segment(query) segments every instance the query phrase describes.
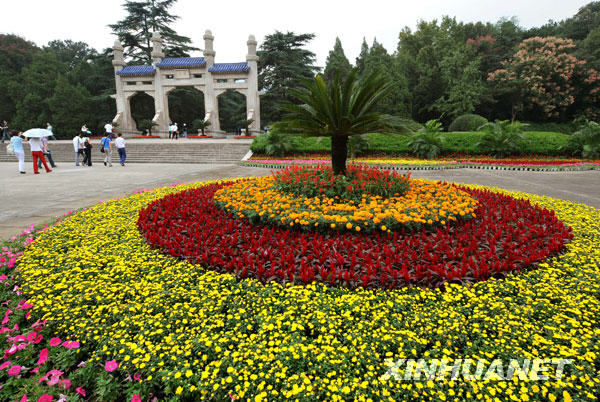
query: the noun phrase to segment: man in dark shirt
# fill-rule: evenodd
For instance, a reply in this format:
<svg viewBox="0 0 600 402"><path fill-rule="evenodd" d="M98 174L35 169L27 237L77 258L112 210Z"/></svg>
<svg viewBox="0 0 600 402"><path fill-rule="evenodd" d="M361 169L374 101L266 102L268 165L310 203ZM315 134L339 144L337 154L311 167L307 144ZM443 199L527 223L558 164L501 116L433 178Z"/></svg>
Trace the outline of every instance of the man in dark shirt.
<svg viewBox="0 0 600 402"><path fill-rule="evenodd" d="M8 123L5 119L0 126L0 131L2 131L2 143L4 143L5 139L11 140L10 139L10 133Z"/></svg>

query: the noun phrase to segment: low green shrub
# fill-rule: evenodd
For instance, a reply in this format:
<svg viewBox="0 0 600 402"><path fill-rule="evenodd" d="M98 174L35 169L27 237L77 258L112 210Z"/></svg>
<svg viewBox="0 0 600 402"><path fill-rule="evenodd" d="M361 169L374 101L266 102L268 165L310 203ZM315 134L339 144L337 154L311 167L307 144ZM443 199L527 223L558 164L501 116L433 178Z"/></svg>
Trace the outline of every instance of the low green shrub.
<svg viewBox="0 0 600 402"><path fill-rule="evenodd" d="M531 154L553 156L571 154L564 149L571 136L555 132L523 132L526 142L516 153L522 155ZM441 154L489 155L491 151L477 145L485 134L481 132L442 132L443 143L441 149ZM392 155L409 154L408 144L411 139L411 135L401 134L367 134L369 145L368 154ZM304 137L290 135L292 148L286 155L299 154L330 153L331 148L330 138ZM266 141L263 135L254 140L251 149L255 154L265 154Z"/></svg>
<svg viewBox="0 0 600 402"><path fill-rule="evenodd" d="M581 125L581 127L570 138L564 149L568 152L586 158L600 158L600 124L595 122L587 121Z"/></svg>
<svg viewBox="0 0 600 402"><path fill-rule="evenodd" d="M485 117L475 114L466 114L458 117L451 123L448 129L449 132L467 132L476 131L482 126L489 122Z"/></svg>
<svg viewBox="0 0 600 402"><path fill-rule="evenodd" d="M442 124L437 120L429 120L421 131L413 134L408 143L409 152L413 155L420 158L434 159L441 154L443 145L443 138L441 134Z"/></svg>
<svg viewBox="0 0 600 402"><path fill-rule="evenodd" d="M526 144L526 139L523 133L523 124L517 121L511 123L509 120L497 121L485 124L480 130L485 134L476 145L482 150L488 151L493 156L501 157L519 154Z"/></svg>

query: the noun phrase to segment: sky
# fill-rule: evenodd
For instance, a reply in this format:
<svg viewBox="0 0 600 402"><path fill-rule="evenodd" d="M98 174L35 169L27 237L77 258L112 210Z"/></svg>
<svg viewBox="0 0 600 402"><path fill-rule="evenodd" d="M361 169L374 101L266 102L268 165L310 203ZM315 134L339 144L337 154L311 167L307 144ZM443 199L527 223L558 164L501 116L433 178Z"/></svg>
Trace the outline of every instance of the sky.
<svg viewBox="0 0 600 402"><path fill-rule="evenodd" d="M368 0L304 0L299 2L287 0L215 0L209 1L179 0L170 11L181 18L172 26L180 34L190 37L196 47L203 48L203 33L210 28L215 38L216 63L245 61L247 36L253 33L260 44L264 36L278 30L299 33L313 33L317 36L307 47L317 55L317 65L324 66L329 52L333 47L336 36L340 38L346 55L353 64L359 53L363 36L370 45L375 37L391 54L397 48L399 30L407 26L414 30L419 20L440 19L443 15L455 16L462 22L488 21L494 22L503 17L517 17L520 25L526 28L542 25L551 19L557 21L570 17L591 0ZM124 17L123 0L24 0L14 1L2 0L0 32L17 34L42 46L55 39L82 41L99 50L112 46L116 38L107 25L118 21Z"/></svg>

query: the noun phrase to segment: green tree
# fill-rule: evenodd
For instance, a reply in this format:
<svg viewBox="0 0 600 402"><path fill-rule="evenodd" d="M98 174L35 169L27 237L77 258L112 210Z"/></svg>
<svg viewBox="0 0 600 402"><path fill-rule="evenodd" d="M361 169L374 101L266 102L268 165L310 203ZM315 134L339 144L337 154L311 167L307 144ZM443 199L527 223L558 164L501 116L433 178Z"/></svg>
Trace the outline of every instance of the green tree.
<svg viewBox="0 0 600 402"><path fill-rule="evenodd" d="M469 55L470 51L464 47L460 47L453 52L442 59L441 68L442 74L441 78L447 83L447 88L442 95L433 104L431 108L440 112L449 118L454 118L460 115L474 112L484 99L491 100L491 98L488 94L488 89L480 71L480 58Z"/></svg>
<svg viewBox="0 0 600 402"><path fill-rule="evenodd" d="M301 104L288 103L281 106L290 113L281 124L277 125L276 129L288 133L298 133L308 136L331 137L331 146L332 168L335 175L345 174L349 136L406 129L398 120L375 111L377 102L384 98L393 87L392 83L379 72L373 73L359 80L357 76L357 69L352 69L343 83L338 73L333 83L326 84L322 77L318 75L311 80L304 80L305 88L289 91Z"/></svg>
<svg viewBox="0 0 600 402"><path fill-rule="evenodd" d="M560 23L562 33L563 35L576 41L582 41L588 36L590 32L600 26L600 1L593 1L579 9L577 13L572 17L565 20Z"/></svg>
<svg viewBox="0 0 600 402"><path fill-rule="evenodd" d="M600 25L599 27L591 31L586 38L581 44L577 52L576 53L579 58L587 61L588 65L596 70L600 71Z"/></svg>
<svg viewBox="0 0 600 402"><path fill-rule="evenodd" d="M118 37L125 49L125 54L134 61L147 63L151 61L151 52L152 48L151 37L154 32L159 32L162 36L165 55L169 57L176 57L189 56L188 52L199 49L191 46L191 39L177 34L169 25L180 17L170 14L169 10L177 0L144 0L138 1L126 0L123 6L128 15L122 20L109 26Z"/></svg>
<svg viewBox="0 0 600 402"><path fill-rule="evenodd" d="M337 73L339 73L342 79L345 79L347 75L352 68L351 64L345 55L340 39L337 36L336 38L333 50L330 51L326 61L326 66L324 70L324 78L326 82L333 82Z"/></svg>
<svg viewBox="0 0 600 402"><path fill-rule="evenodd" d="M303 47L314 38L314 34L296 34L292 32L277 32L266 36L258 52L259 58L258 66L259 70L259 88L265 92L261 99L261 119L265 125L282 119L284 113L277 105L282 102L291 102L295 99L289 94L289 90L302 87L302 78L311 78L318 68L314 66L315 54Z"/></svg>
<svg viewBox="0 0 600 402"><path fill-rule="evenodd" d="M362 77L366 76L378 71L382 74L385 79L391 82L392 87L388 94L377 104L376 111L387 114L406 117L410 116L410 110L411 96L408 90L407 80L400 67L395 57L389 54L383 45L375 39L365 59L363 71L358 75Z"/></svg>
<svg viewBox="0 0 600 402"><path fill-rule="evenodd" d="M13 118L13 127L21 129L26 129L34 127L41 127L47 122L51 121L52 115L49 106L49 100L52 96L57 85L58 76L66 74L66 66L58 61L56 57L53 53L46 51L36 53L33 57L31 64L23 68L11 85L9 89L9 93L16 101L16 112Z"/></svg>
<svg viewBox="0 0 600 402"><path fill-rule="evenodd" d="M90 113L91 109L89 104L90 100L90 96L86 89L80 84L76 85L71 85L63 75L59 75L56 80L56 84L52 95L48 100L48 104L51 114L50 121L54 121L55 132L61 137L68 138L78 132L83 124L89 124Z"/></svg>
<svg viewBox="0 0 600 402"><path fill-rule="evenodd" d="M16 110L16 98L10 96L11 91L22 68L30 64L35 53L39 51L35 44L16 35L8 34L0 34L0 86L1 90L4 95L0 97L0 120L8 119L11 123Z"/></svg>
<svg viewBox="0 0 600 402"><path fill-rule="evenodd" d="M355 63L356 67L358 70L358 74L361 75L363 74L366 68L366 63L369 53L369 48L365 38L363 36L363 41L361 45L361 50L358 57L356 59Z"/></svg>

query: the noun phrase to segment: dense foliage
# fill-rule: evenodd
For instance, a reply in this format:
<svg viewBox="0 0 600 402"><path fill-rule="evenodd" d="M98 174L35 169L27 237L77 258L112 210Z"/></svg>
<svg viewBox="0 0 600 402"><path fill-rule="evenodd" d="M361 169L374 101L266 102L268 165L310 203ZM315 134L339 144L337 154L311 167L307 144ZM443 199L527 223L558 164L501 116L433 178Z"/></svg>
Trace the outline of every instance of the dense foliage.
<svg viewBox="0 0 600 402"><path fill-rule="evenodd" d="M484 134L476 145L480 148L484 149L492 155L500 157L508 156L518 154L525 144L525 137L523 133L522 125L517 121L512 123L507 120L502 121L490 122L479 128Z"/></svg>
<svg viewBox="0 0 600 402"><path fill-rule="evenodd" d="M410 153L419 158L434 159L442 153L443 142L444 138L441 133L441 123L436 120L429 120L419 132L412 134L407 144Z"/></svg>

